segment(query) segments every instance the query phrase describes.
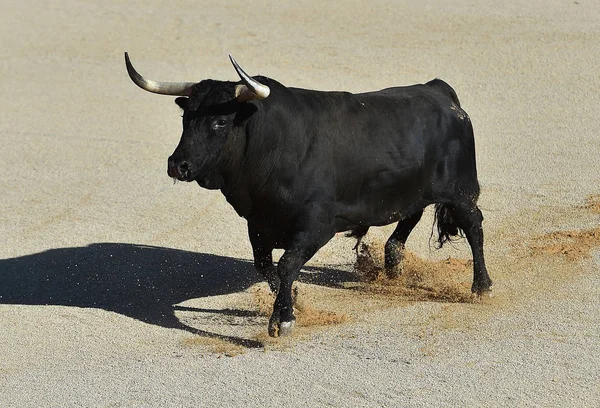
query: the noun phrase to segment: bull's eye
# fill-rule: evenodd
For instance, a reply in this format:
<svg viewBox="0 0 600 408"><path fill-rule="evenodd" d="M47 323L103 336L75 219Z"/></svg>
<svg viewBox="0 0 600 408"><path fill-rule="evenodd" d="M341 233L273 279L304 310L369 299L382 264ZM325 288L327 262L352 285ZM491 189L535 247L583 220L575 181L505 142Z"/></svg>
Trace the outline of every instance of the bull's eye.
<svg viewBox="0 0 600 408"><path fill-rule="evenodd" d="M226 126L227 122L223 119L218 119L213 122L212 128L215 130L223 129Z"/></svg>

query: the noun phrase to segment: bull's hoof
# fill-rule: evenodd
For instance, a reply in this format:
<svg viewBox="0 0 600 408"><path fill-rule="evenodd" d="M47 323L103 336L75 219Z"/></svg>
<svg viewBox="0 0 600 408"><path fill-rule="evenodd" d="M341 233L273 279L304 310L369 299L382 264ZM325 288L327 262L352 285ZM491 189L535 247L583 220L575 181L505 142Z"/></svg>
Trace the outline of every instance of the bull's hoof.
<svg viewBox="0 0 600 408"><path fill-rule="evenodd" d="M287 336L291 334L295 325L295 320L291 320L293 321L285 322L281 322L280 325L279 332L279 336L283 336L283 337Z"/></svg>
<svg viewBox="0 0 600 408"><path fill-rule="evenodd" d="M268 332L271 337L275 337L284 336L291 334L295 321L295 317L291 308L287 308L275 308L271 317L269 321Z"/></svg>
<svg viewBox="0 0 600 408"><path fill-rule="evenodd" d="M270 337L283 337L287 336L291 334L295 325L295 320L287 321L280 322L278 318L277 319L271 318L268 328L268 332Z"/></svg>
<svg viewBox="0 0 600 408"><path fill-rule="evenodd" d="M492 282L493 281L489 280L488 281L479 283L474 282L472 286L471 291L475 296L480 297L486 296L491 297L492 295Z"/></svg>
<svg viewBox="0 0 600 408"><path fill-rule="evenodd" d="M386 277L389 279L395 279L402 275L404 269L402 261L394 266L386 266L385 271Z"/></svg>

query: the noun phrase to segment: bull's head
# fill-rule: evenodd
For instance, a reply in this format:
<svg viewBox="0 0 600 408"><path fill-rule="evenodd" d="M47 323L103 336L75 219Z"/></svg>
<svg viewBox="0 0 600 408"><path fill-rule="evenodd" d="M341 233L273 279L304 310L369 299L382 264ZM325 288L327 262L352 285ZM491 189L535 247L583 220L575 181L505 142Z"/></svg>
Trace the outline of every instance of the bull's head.
<svg viewBox="0 0 600 408"><path fill-rule="evenodd" d="M230 59L242 82L236 83L207 80L198 83L192 82L158 82L145 79L136 71L131 63L126 51L125 60L128 73L133 82L146 91L165 95L178 96L175 101L183 111L183 133L179 144L168 160L168 176L183 181L196 181L203 187L213 189L222 188L223 179L219 169L224 160L223 154L227 147L230 136L239 123L240 113L244 112L245 103L251 100L263 99L269 96L270 89L245 73L230 54Z"/></svg>

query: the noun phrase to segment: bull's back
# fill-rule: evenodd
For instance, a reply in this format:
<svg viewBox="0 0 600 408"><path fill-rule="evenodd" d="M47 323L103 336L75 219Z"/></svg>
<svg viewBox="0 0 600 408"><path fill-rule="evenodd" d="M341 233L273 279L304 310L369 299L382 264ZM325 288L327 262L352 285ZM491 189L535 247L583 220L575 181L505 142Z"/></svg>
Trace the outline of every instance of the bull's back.
<svg viewBox="0 0 600 408"><path fill-rule="evenodd" d="M417 207L426 205L435 200L437 186L452 175L439 170L444 168L451 172L455 171L449 161L461 159L453 156L462 154L463 146L469 145L469 135L453 107L466 116L458 104L458 99L453 90L442 81L436 80L425 85L391 88L380 91L361 94L337 93L328 101L323 94L319 109L309 131L320 135L314 141L323 145L316 150L314 166L320 170L312 173L320 178L314 182L329 185L335 196L330 197L334 204L340 230L351 228L357 225L383 225L397 220Z"/></svg>

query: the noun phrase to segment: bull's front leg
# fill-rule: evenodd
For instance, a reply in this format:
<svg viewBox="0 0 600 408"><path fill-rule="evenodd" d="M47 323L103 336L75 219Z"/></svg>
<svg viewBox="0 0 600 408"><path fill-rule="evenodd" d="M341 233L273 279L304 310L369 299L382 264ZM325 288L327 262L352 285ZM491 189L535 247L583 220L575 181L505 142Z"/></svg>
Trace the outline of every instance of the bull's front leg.
<svg viewBox="0 0 600 408"><path fill-rule="evenodd" d="M299 272L306 262L324 245L333 237L334 233L333 229L329 226L325 227L323 227L310 232L304 232L297 234L291 245L284 253L280 259L278 265L278 273L280 280L280 285L274 305L268 328L269 335L273 337L289 335L292 331L295 324L295 317L293 311L293 301L292 288L294 281L298 279Z"/></svg>
<svg viewBox="0 0 600 408"><path fill-rule="evenodd" d="M270 288L273 293L277 293L279 289L279 278L277 273L277 269L273 263L272 258L272 252L274 248L274 240L270 231L255 224L248 221L248 232L253 251L254 265L257 270L265 279L268 283Z"/></svg>

